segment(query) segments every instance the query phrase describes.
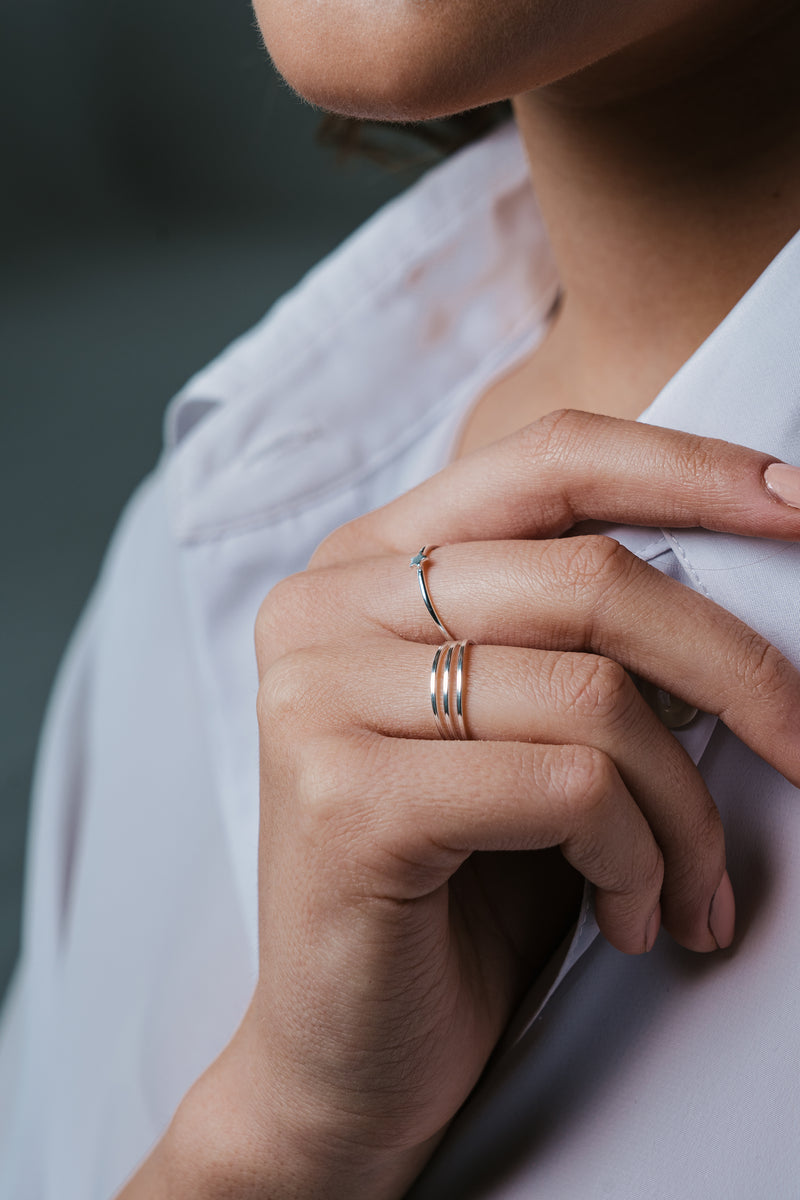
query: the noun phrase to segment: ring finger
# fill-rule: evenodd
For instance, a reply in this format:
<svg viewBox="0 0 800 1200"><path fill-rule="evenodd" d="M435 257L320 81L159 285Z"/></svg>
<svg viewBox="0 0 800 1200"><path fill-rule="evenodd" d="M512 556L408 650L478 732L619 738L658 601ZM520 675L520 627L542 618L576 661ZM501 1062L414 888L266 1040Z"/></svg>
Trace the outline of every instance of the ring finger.
<svg viewBox="0 0 800 1200"><path fill-rule="evenodd" d="M469 647L464 666L465 717L471 739L593 747L610 758L647 821L664 857L662 912L664 926L682 944L697 951L714 950L726 936L709 928L710 906L725 872L724 836L718 812L698 771L682 748L654 716L627 674L616 662L594 655L479 645ZM397 643L383 638L326 651L326 678L336 682L321 708L331 713L335 722L394 737L428 739L437 735L426 684L431 666L432 648L414 643ZM363 683L391 658L392 689L371 688L365 703Z"/></svg>
<svg viewBox="0 0 800 1200"><path fill-rule="evenodd" d="M612 539L600 535L543 541L484 542L436 548L428 568L428 588L443 623L456 638L469 637L480 643L565 650L590 650L618 661L628 669L704 711L715 713L745 742L796 785L800 785L800 744L795 717L800 705L800 675L775 647L724 609L636 558ZM308 643L310 624L299 619L304 611L314 612L314 637L323 639L326 624L337 630L337 636L355 637L364 632L365 622L409 640L434 643L442 637L421 599L406 561L388 557L304 573L283 582L267 600L282 630L291 629L295 646L282 644L279 654Z"/></svg>

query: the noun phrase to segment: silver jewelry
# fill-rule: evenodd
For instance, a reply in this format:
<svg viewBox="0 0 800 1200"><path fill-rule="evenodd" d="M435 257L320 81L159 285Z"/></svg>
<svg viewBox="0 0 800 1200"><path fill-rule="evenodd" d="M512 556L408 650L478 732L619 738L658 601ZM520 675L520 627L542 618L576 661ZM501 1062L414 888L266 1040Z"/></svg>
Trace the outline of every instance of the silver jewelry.
<svg viewBox="0 0 800 1200"><path fill-rule="evenodd" d="M468 639L458 642L448 642L438 648L433 659L430 678L430 693L432 710L440 737L445 740L469 740L465 719L463 698L465 677L464 668L466 647L475 643Z"/></svg>
<svg viewBox="0 0 800 1200"><path fill-rule="evenodd" d="M430 560L426 551L436 549L432 546L423 546L417 555L411 559L410 566L416 568L418 582L421 594L427 610L437 626L447 639L452 640L452 636L439 617L432 600L427 585L424 564Z"/></svg>

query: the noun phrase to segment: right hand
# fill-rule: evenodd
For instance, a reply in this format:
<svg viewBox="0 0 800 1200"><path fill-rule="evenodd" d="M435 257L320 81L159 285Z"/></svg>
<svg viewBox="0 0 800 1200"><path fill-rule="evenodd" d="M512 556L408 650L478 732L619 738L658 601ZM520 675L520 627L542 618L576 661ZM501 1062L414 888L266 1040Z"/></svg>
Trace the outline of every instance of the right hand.
<svg viewBox="0 0 800 1200"><path fill-rule="evenodd" d="M336 531L315 554L308 570L281 583L264 601L257 628L262 795L260 858L260 977L251 1008L238 1034L207 1077L207 1089L240 1115L226 1127L269 1196L401 1196L473 1086L520 998L574 917L582 876L595 883L597 922L613 946L634 955L651 947L659 921L688 949L709 952L733 937L733 911L720 818L698 770L642 700L629 671L724 719L733 731L795 784L800 784L800 675L776 649L710 600L670 580L603 535L558 536L587 518L650 525L692 526L800 540L800 512L780 504L763 486L767 455L727 444L589 414L557 414L456 464L388 506ZM427 579L440 615L455 637L473 638L465 698L473 742L438 742L427 693L433 647L443 640L423 605L408 560L424 541L435 545Z"/></svg>

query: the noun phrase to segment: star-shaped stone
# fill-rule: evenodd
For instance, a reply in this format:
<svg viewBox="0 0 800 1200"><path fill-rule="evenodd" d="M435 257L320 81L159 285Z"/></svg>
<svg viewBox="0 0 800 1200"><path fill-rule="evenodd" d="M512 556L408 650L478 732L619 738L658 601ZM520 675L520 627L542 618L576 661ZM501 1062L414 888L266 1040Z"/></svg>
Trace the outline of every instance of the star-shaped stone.
<svg viewBox="0 0 800 1200"><path fill-rule="evenodd" d="M428 556L424 553L427 547L423 546L419 552L410 560L410 566L416 568L420 568L423 563L429 560Z"/></svg>

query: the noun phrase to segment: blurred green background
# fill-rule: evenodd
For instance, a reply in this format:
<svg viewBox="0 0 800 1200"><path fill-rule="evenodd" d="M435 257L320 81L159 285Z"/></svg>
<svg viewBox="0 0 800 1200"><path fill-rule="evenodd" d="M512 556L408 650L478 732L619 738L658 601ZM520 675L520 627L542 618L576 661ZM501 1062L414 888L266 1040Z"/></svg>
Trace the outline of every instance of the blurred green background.
<svg viewBox="0 0 800 1200"><path fill-rule="evenodd" d="M2 271L0 285L0 545L0 995L17 954L24 845L31 769L43 708L61 652L97 571L102 552L124 501L159 455L163 407L187 377L254 321L318 259L410 179L361 162L343 167L314 143L320 115L295 97L270 66L246 0L141 0L132 6L98 0L40 0L36 5L0 0L0 126Z"/></svg>

